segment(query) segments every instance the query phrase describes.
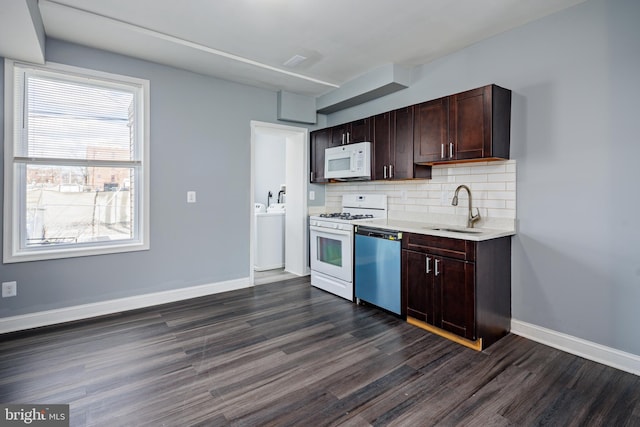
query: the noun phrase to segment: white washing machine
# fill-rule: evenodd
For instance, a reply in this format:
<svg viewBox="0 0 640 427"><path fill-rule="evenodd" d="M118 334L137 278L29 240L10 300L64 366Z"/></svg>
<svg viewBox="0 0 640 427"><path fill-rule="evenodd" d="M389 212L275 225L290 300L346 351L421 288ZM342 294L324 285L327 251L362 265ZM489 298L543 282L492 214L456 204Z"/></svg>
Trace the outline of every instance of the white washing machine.
<svg viewBox="0 0 640 427"><path fill-rule="evenodd" d="M285 210L283 206L276 209L271 209L271 207L264 213L264 205L256 204L254 216L254 270L261 271L275 269L284 267L284 258L285 252L284 243L285 221Z"/></svg>

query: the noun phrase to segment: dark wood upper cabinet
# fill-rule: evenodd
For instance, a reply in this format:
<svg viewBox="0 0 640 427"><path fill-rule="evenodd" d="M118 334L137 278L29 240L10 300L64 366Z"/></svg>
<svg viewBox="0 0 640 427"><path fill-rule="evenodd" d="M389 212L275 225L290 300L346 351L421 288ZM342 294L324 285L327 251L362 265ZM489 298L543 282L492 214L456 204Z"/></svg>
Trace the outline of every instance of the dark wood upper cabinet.
<svg viewBox="0 0 640 427"><path fill-rule="evenodd" d="M490 157L492 152L491 127L491 87L485 87L457 94L450 97L449 134L449 140L447 156L451 159L459 160Z"/></svg>
<svg viewBox="0 0 640 427"><path fill-rule="evenodd" d="M324 148L368 141L373 142L372 161L372 180L426 178L431 178L431 165L440 163L509 158L510 140L511 91L495 85L483 87L387 112L374 116L316 131L311 132L311 182L330 182L324 178Z"/></svg>
<svg viewBox="0 0 640 427"><path fill-rule="evenodd" d="M391 172L391 179L409 179L414 178L414 152L413 154L414 146L413 142L414 134L413 126L414 116L414 106L394 110L393 124L394 138L392 151L393 157Z"/></svg>
<svg viewBox="0 0 640 427"><path fill-rule="evenodd" d="M364 118L366 119L357 120L350 123L351 127L349 135L349 143L354 143L371 141L370 130L370 118Z"/></svg>
<svg viewBox="0 0 640 427"><path fill-rule="evenodd" d="M349 123L345 124L339 125L330 128L331 137L330 135L330 147L337 146L347 144L348 136L349 138L350 128L351 128Z"/></svg>
<svg viewBox="0 0 640 427"><path fill-rule="evenodd" d="M497 158L509 159L510 132L511 91L495 85L489 85L417 105L416 115L414 157L416 163L433 163Z"/></svg>
<svg viewBox="0 0 640 427"><path fill-rule="evenodd" d="M413 147L413 106L411 106L373 116L372 121L373 161L374 167L372 180L396 179L409 179L414 178Z"/></svg>
<svg viewBox="0 0 640 427"><path fill-rule="evenodd" d="M310 182L315 183L325 183L329 181L324 177L325 149L329 147L331 143L331 129L328 128L312 132L310 136Z"/></svg>
<svg viewBox="0 0 640 427"><path fill-rule="evenodd" d="M421 163L440 161L444 158L444 154L445 147L448 143L448 127L449 103L448 96L416 105L415 109L414 142L414 162Z"/></svg>
<svg viewBox="0 0 640 427"><path fill-rule="evenodd" d="M372 161L373 165L372 176L372 180L381 180L389 178L390 152L392 134L391 127L391 116L395 113L391 112L386 112L381 114L377 115L372 118L372 134L373 152Z"/></svg>
<svg viewBox="0 0 640 427"><path fill-rule="evenodd" d="M331 138L331 146L336 146L360 142L371 141L370 136L370 129L369 118L366 118L335 126L331 128L332 135Z"/></svg>

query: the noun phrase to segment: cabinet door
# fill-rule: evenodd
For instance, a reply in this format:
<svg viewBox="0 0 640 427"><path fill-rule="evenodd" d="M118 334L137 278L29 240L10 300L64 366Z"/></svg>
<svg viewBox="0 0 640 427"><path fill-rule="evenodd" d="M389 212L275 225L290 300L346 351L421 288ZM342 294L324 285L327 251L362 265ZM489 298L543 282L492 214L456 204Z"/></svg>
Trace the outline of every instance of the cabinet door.
<svg viewBox="0 0 640 427"><path fill-rule="evenodd" d="M373 122L373 133L372 137L373 141L373 174L372 179L375 180L389 179L389 173L390 157L389 157L391 141L391 120L392 112L387 112L382 114L377 115L372 118Z"/></svg>
<svg viewBox="0 0 640 427"><path fill-rule="evenodd" d="M402 108L394 111L392 116L394 133L392 139L392 150L390 154L391 161L390 176L393 179L410 179L414 177L413 167L414 163L414 143L413 132L414 110L413 106Z"/></svg>
<svg viewBox="0 0 640 427"><path fill-rule="evenodd" d="M415 106L414 133L414 162L421 163L448 160L448 140L449 102L447 97L426 102Z"/></svg>
<svg viewBox="0 0 640 427"><path fill-rule="evenodd" d="M329 147L331 135L331 129L322 129L311 133L310 140L310 155L310 169L311 173L310 180L313 183L322 183L327 182L324 175L325 149Z"/></svg>
<svg viewBox="0 0 640 427"><path fill-rule="evenodd" d="M406 315L432 324L434 323L433 284L433 257L417 252L402 250L402 279L406 297Z"/></svg>
<svg viewBox="0 0 640 427"><path fill-rule="evenodd" d="M347 124L338 125L331 128L331 139L330 146L338 146L347 144L348 137L351 130L351 123L345 123Z"/></svg>
<svg viewBox="0 0 640 427"><path fill-rule="evenodd" d="M476 340L475 319L475 298L474 263L442 257L434 260L434 271L436 284L437 314L435 325L443 329L468 339Z"/></svg>
<svg viewBox="0 0 640 427"><path fill-rule="evenodd" d="M491 86L486 86L450 96L450 108L449 131L450 141L453 145L452 151L453 159L460 160L488 157L492 157L491 148L492 143L491 120L492 95Z"/></svg>
<svg viewBox="0 0 640 427"><path fill-rule="evenodd" d="M349 139L348 143L353 143L371 141L370 132L370 121L369 117L364 119L358 120L350 123Z"/></svg>

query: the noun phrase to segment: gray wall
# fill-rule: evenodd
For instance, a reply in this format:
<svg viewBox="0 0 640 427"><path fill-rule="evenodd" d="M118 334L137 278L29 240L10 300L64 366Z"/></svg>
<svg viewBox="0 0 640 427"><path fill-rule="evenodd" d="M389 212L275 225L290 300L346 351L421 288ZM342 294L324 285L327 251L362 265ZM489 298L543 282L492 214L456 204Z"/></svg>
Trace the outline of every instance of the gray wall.
<svg viewBox="0 0 640 427"><path fill-rule="evenodd" d="M250 120L276 122L277 102L276 93L220 80L168 67L49 39L46 48L46 60L149 79L151 88L151 172L150 250L131 253L0 265L1 281L18 280L18 297L0 299L0 318L43 310L245 277L249 276L250 168ZM197 204L186 204L187 190L197 190Z"/></svg>
<svg viewBox="0 0 640 427"><path fill-rule="evenodd" d="M512 264L513 268L512 301L513 318L625 351L640 355L640 309L640 227L637 222L640 209L640 169L636 164L640 158L640 112L637 101L640 97L640 4L637 0L593 0L492 38L417 69L410 88L376 101L330 115L327 124L333 125L407 105L491 83L498 84L513 90L511 157L517 160L517 202L518 234L513 240Z"/></svg>

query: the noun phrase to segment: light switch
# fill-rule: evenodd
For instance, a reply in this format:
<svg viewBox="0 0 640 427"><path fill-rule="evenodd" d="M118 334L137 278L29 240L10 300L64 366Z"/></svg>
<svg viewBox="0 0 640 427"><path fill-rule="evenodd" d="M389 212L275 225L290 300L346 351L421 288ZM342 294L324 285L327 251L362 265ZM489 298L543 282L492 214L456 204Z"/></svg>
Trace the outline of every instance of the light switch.
<svg viewBox="0 0 640 427"><path fill-rule="evenodd" d="M315 200L315 192L316 191L313 190L309 191L309 200Z"/></svg>
<svg viewBox="0 0 640 427"><path fill-rule="evenodd" d="M196 203L196 192L194 191L188 191L187 194L187 203Z"/></svg>

